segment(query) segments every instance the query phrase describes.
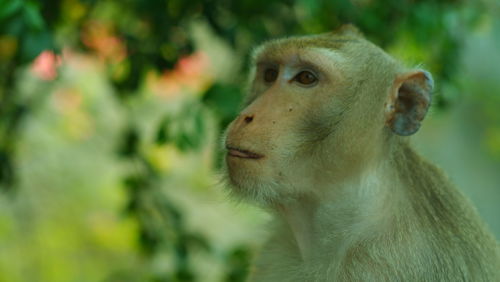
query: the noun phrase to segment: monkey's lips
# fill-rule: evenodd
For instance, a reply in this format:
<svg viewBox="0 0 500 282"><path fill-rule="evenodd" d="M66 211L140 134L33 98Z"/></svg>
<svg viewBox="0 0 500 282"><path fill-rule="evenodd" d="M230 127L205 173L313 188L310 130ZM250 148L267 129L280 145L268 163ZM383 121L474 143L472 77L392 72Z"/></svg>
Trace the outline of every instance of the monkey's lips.
<svg viewBox="0 0 500 282"><path fill-rule="evenodd" d="M227 146L228 154L228 156L246 159L260 159L264 156L250 151L234 147Z"/></svg>

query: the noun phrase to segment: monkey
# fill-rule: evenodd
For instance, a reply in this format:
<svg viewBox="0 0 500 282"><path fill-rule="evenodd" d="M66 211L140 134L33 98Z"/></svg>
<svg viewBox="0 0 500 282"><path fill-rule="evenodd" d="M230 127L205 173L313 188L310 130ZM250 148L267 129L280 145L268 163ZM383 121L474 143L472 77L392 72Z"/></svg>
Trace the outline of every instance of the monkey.
<svg viewBox="0 0 500 282"><path fill-rule="evenodd" d="M348 25L327 33L289 37L271 40L254 49L248 87L241 112L228 126L223 136L225 154L224 169L229 193L236 199L252 203L274 215L269 227L270 234L250 268L250 281L463 281L500 281L500 252L498 243L467 199L457 190L441 170L423 158L412 147L408 137L418 131L431 103L434 85L432 75L419 67L410 69L372 43L354 26Z"/></svg>

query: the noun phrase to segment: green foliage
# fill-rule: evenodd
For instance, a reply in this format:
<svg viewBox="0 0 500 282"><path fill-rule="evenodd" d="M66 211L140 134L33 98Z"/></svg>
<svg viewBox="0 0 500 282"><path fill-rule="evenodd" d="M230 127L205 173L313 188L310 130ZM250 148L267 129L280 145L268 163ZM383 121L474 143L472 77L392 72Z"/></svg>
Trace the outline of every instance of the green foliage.
<svg viewBox="0 0 500 282"><path fill-rule="evenodd" d="M231 282L244 281L247 276L250 258L250 253L246 247L242 246L243 247L237 247L229 253L228 258L228 273L225 279L226 282Z"/></svg>
<svg viewBox="0 0 500 282"><path fill-rule="evenodd" d="M206 106L214 110L220 120L220 127L225 128L239 112L242 95L240 87L232 85L214 84L211 88L206 91L203 97L203 101Z"/></svg>
<svg viewBox="0 0 500 282"><path fill-rule="evenodd" d="M19 45L18 52L11 56L16 59L17 63L22 64L30 62L43 50L50 49L54 47L52 40L52 33L47 27L41 13L40 3L36 1L10 0L2 0L0 3L0 34L14 37L18 42Z"/></svg>
<svg viewBox="0 0 500 282"><path fill-rule="evenodd" d="M14 155L16 148L16 143L17 131L23 119L25 114L31 107L31 102L20 100L13 92L16 71L18 67L31 61L43 50L52 48L52 33L47 30L40 12L40 8L38 3L33 1L13 0L2 0L0 3L0 41L2 54L0 54L0 116L3 117L0 121L0 188L4 188L8 190L13 187L16 179L14 166L15 160Z"/></svg>

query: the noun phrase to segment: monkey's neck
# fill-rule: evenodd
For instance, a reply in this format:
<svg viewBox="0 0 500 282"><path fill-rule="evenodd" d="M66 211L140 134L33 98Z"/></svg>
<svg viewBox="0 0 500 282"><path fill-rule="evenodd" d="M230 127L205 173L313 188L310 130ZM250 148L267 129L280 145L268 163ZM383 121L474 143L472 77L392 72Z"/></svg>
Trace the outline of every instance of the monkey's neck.
<svg viewBox="0 0 500 282"><path fill-rule="evenodd" d="M313 245L314 223L313 219L317 205L316 201L305 198L285 204L281 204L277 206L278 215L286 222L292 232L303 260L307 261L311 258L313 250Z"/></svg>
<svg viewBox="0 0 500 282"><path fill-rule="evenodd" d="M375 236L390 229L393 222L398 222L394 219L404 202L399 185L404 185L395 179L396 170L389 163L377 165L368 169L357 178L337 183L333 183L327 187L322 187L327 193L316 200L307 199L303 198L293 202L278 206L278 215L288 226L294 237L303 260L307 261L323 252L341 253L343 249L356 242L368 239L364 236Z"/></svg>

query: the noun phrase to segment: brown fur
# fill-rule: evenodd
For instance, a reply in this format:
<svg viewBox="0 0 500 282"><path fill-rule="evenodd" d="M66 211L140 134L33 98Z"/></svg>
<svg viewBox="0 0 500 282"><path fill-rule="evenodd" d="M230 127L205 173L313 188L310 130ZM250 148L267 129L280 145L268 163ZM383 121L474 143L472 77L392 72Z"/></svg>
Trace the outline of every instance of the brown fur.
<svg viewBox="0 0 500 282"><path fill-rule="evenodd" d="M441 171L418 156L409 144L406 136L417 131L431 101L432 81L430 74L422 70L408 70L366 39L352 26L331 33L274 40L256 49L251 85L245 107L238 118L229 125L225 141L229 153L226 159L229 185L234 196L257 203L276 215L271 236L252 267L251 281L500 281L500 262L498 245L468 201L452 186ZM319 80L313 85L300 85L294 79L294 75L305 70L313 72ZM276 82L263 82L263 73L268 67L280 70Z"/></svg>

